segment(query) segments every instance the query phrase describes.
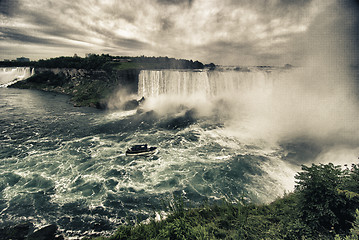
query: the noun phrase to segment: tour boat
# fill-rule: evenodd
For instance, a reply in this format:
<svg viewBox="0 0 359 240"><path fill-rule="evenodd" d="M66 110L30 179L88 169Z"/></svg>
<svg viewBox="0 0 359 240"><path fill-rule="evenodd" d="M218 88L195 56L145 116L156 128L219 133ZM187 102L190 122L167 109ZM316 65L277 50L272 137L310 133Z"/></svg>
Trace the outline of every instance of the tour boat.
<svg viewBox="0 0 359 240"><path fill-rule="evenodd" d="M157 147L148 147L147 144L143 144L141 145L135 145L131 147L126 150L126 156L147 156L155 154L157 151Z"/></svg>

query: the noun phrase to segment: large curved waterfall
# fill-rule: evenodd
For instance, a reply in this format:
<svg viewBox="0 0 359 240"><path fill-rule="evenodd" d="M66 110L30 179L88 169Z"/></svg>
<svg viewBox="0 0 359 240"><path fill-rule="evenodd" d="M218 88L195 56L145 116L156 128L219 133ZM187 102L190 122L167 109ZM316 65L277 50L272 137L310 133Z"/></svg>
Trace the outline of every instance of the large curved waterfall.
<svg viewBox="0 0 359 240"><path fill-rule="evenodd" d="M271 90L273 83L273 74L266 71L253 71L249 72L233 71L194 71L162 70L158 71L154 70L144 70L140 72L139 80L138 95L146 97L157 97L161 95L173 95L186 97L194 95L208 97L220 96L238 94L239 91L249 90L253 89L265 91L266 92Z"/></svg>
<svg viewBox="0 0 359 240"><path fill-rule="evenodd" d="M0 87L6 87L11 84L17 81L23 80L27 78L28 78L34 74L34 69L29 67L7 67L3 68L0 68Z"/></svg>

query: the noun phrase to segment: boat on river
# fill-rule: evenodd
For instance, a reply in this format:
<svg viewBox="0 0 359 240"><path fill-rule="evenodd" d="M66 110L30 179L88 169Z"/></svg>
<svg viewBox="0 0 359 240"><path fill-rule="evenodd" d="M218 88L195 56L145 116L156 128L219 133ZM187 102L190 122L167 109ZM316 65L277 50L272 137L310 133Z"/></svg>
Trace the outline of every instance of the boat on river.
<svg viewBox="0 0 359 240"><path fill-rule="evenodd" d="M136 145L132 146L126 150L126 156L147 156L152 155L156 153L157 153L157 147L148 147L148 145L146 144L142 144L140 145Z"/></svg>

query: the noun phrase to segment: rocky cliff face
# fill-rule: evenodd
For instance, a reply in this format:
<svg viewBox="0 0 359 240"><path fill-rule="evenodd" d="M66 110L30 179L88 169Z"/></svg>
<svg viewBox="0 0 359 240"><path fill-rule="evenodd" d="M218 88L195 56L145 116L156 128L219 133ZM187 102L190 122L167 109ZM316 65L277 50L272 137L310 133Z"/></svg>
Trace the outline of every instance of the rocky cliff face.
<svg viewBox="0 0 359 240"><path fill-rule="evenodd" d="M86 76L84 75L90 71L84 69L66 68L36 68L35 71L36 75L37 74L50 71L51 72L52 72L55 74L59 74L63 75L67 77L77 77Z"/></svg>
<svg viewBox="0 0 359 240"><path fill-rule="evenodd" d="M61 68L39 68L35 70L35 75L23 81L15 83L11 87L42 90L67 94L71 96L71 100L75 106L89 106L103 109L107 107L107 103L112 94L122 88L126 88L126 91L133 94L137 93L138 79L140 70L132 69L113 71L104 71Z"/></svg>

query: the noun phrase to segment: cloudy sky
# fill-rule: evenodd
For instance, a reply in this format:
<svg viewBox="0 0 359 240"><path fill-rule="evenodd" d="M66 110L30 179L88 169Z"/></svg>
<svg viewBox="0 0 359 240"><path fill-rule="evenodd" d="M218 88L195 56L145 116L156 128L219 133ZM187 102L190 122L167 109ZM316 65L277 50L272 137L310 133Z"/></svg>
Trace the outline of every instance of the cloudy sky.
<svg viewBox="0 0 359 240"><path fill-rule="evenodd" d="M269 65L300 64L318 48L326 51L325 45L329 49L338 48L347 53L349 58L356 59L358 35L358 0L352 0L46 0L0 0L0 59L13 59L22 55L35 60L59 56L72 56L75 52L80 56L90 53L107 53L114 55L139 56L164 56L197 60L207 63L238 65Z"/></svg>

